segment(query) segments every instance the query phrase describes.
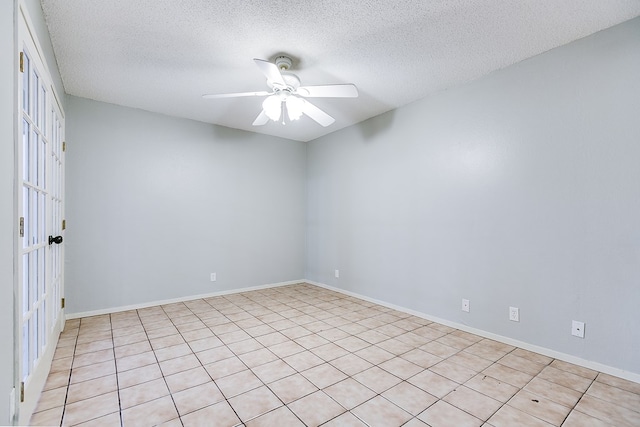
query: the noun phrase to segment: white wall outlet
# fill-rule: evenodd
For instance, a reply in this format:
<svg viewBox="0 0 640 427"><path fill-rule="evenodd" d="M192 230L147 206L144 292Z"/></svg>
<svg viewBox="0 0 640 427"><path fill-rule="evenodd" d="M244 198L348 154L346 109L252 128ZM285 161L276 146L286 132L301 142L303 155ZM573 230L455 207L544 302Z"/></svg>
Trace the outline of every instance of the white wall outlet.
<svg viewBox="0 0 640 427"><path fill-rule="evenodd" d="M471 311L470 310L470 303L468 299L462 299L462 311L467 312Z"/></svg>
<svg viewBox="0 0 640 427"><path fill-rule="evenodd" d="M337 268L335 271L335 278L339 278L340 276L340 272Z"/></svg>
<svg viewBox="0 0 640 427"><path fill-rule="evenodd" d="M512 321L519 322L519 308L513 307L509 307L509 320Z"/></svg>
<svg viewBox="0 0 640 427"><path fill-rule="evenodd" d="M217 273L213 272L215 273L211 273L210 278L211 282L213 282L217 281Z"/></svg>
<svg viewBox="0 0 640 427"><path fill-rule="evenodd" d="M583 322L573 320L572 323L572 335L580 338L584 338L584 335L585 323Z"/></svg>

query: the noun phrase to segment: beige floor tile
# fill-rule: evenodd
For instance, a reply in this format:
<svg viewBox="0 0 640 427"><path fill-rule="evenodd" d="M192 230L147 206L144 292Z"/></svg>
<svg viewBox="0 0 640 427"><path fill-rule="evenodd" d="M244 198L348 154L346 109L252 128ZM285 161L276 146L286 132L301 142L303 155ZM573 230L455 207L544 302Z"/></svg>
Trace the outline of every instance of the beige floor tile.
<svg viewBox="0 0 640 427"><path fill-rule="evenodd" d="M216 384L210 381L206 383L194 386L172 394L172 397L180 415L183 416L190 413L225 400L224 396L220 391Z"/></svg>
<svg viewBox="0 0 640 427"><path fill-rule="evenodd" d="M464 386L459 386L443 398L443 400L460 409L484 421L491 417L502 405L502 403L483 394Z"/></svg>
<svg viewBox="0 0 640 427"><path fill-rule="evenodd" d="M433 341L419 347L421 349L444 359L449 357L459 352L459 350L455 348L441 343L436 341Z"/></svg>
<svg viewBox="0 0 640 427"><path fill-rule="evenodd" d="M635 411L640 413L640 394L633 393L622 389L599 382L594 382L587 391L587 395L592 396L597 398Z"/></svg>
<svg viewBox="0 0 640 427"><path fill-rule="evenodd" d="M346 375L351 376L368 369L373 366L371 363L359 357L354 354L349 354L333 360L329 362L334 366L346 374Z"/></svg>
<svg viewBox="0 0 640 427"><path fill-rule="evenodd" d="M282 378L286 377L295 373L296 371L283 361L279 359L272 362L258 366L252 369L255 375L259 378L266 384L276 381Z"/></svg>
<svg viewBox="0 0 640 427"><path fill-rule="evenodd" d="M474 377L478 372L478 371L470 369L452 362L450 359L447 359L429 368L429 370L456 382L460 384L464 383Z"/></svg>
<svg viewBox="0 0 640 427"><path fill-rule="evenodd" d="M403 359L407 360L425 369L430 367L442 361L442 358L439 357L425 351L418 349L414 349L399 356Z"/></svg>
<svg viewBox="0 0 640 427"><path fill-rule="evenodd" d="M156 358L159 362L176 358L188 355L193 353L190 347L185 343L163 348L154 351Z"/></svg>
<svg viewBox="0 0 640 427"><path fill-rule="evenodd" d="M413 416L408 413L381 396L377 396L352 410L352 413L365 422L369 427L387 427L400 426L406 423Z"/></svg>
<svg viewBox="0 0 640 427"><path fill-rule="evenodd" d="M162 336L163 337L150 338L150 343L153 349L154 350L158 350L163 348L177 345L185 342L183 337L179 334L170 334L172 335Z"/></svg>
<svg viewBox="0 0 640 427"><path fill-rule="evenodd" d="M328 340L316 334L310 334L295 339L294 341L298 344L305 348L305 349L310 350L328 343L330 342Z"/></svg>
<svg viewBox="0 0 640 427"><path fill-rule="evenodd" d="M640 413L621 406L615 405L587 394L585 394L577 404L575 410L599 419L617 427L636 427L640 425Z"/></svg>
<svg viewBox="0 0 640 427"><path fill-rule="evenodd" d="M401 355L406 353L416 348L417 346L413 344L402 341L398 339L400 337L396 337L377 343L376 347L380 348L395 356Z"/></svg>
<svg viewBox="0 0 640 427"><path fill-rule="evenodd" d="M311 393L315 392L319 389L300 374L297 373L292 375L270 383L268 387L286 404L288 404Z"/></svg>
<svg viewBox="0 0 640 427"><path fill-rule="evenodd" d="M215 381L217 385L227 399L238 395L259 387L264 385L263 382L250 370L249 369L230 375Z"/></svg>
<svg viewBox="0 0 640 427"><path fill-rule="evenodd" d="M593 370L570 363L556 359L551 362L550 366L564 371L569 372L582 377L590 380L594 380L598 374L598 372Z"/></svg>
<svg viewBox="0 0 640 427"><path fill-rule="evenodd" d="M270 351L280 358L285 358L285 357L305 351L305 348L294 342L290 341L270 346L269 349Z"/></svg>
<svg viewBox="0 0 640 427"><path fill-rule="evenodd" d="M496 362L498 363L512 368L519 371L524 372L530 375L534 376L544 369L545 365L509 353Z"/></svg>
<svg viewBox="0 0 640 427"><path fill-rule="evenodd" d="M157 425L177 418L178 414L172 399L169 395L158 399L129 408L122 411L122 418L124 427L146 425Z"/></svg>
<svg viewBox="0 0 640 427"><path fill-rule="evenodd" d="M139 342L133 343L120 346L115 348L114 351L117 358L121 358L124 357L138 354L150 351L152 350L149 341L141 341Z"/></svg>
<svg viewBox="0 0 640 427"><path fill-rule="evenodd" d="M462 351L448 358L449 361L462 366L475 372L479 372L488 367L493 363L492 361L485 359L481 357L465 351Z"/></svg>
<svg viewBox="0 0 640 427"><path fill-rule="evenodd" d="M401 382L401 379L385 371L378 367L374 366L353 376L354 379L378 393L382 393Z"/></svg>
<svg viewBox="0 0 640 427"><path fill-rule="evenodd" d="M123 410L131 407L157 399L161 397L169 395L169 391L163 378L139 384L128 388L121 389L119 392L120 400L120 405Z"/></svg>
<svg viewBox="0 0 640 427"><path fill-rule="evenodd" d="M117 391L118 387L115 374L109 375L86 381L72 384L68 387L66 399L67 404L73 403L107 393Z"/></svg>
<svg viewBox="0 0 640 427"><path fill-rule="evenodd" d="M425 369L421 367L400 357L396 357L380 364L379 367L392 374L402 379L406 379L415 375L420 372L421 372Z"/></svg>
<svg viewBox="0 0 640 427"><path fill-rule="evenodd" d="M81 401L69 404L65 406L63 425L74 425L101 417L105 415L119 411L118 392L112 392L104 394Z"/></svg>
<svg viewBox="0 0 640 427"><path fill-rule="evenodd" d="M554 425L560 425L569 413L571 409L557 403L551 401L541 396L531 393L527 391L521 390L508 402L508 405L520 410Z"/></svg>
<svg viewBox="0 0 640 427"><path fill-rule="evenodd" d="M60 426L62 421L64 406L59 406L46 410L34 413L31 417L29 424L31 426Z"/></svg>
<svg viewBox="0 0 640 427"><path fill-rule="evenodd" d="M482 373L503 382L505 382L519 388L524 387L533 377L530 375L503 365L496 363L482 371Z"/></svg>
<svg viewBox="0 0 640 427"><path fill-rule="evenodd" d="M563 386L545 380L537 377L531 380L524 388L524 390L560 404L569 408L573 408L582 395L581 393Z"/></svg>
<svg viewBox="0 0 640 427"><path fill-rule="evenodd" d="M282 406L251 420L246 423L246 427L304 427L304 424L286 407Z"/></svg>
<svg viewBox="0 0 640 427"><path fill-rule="evenodd" d="M278 356L273 353L273 352L266 348L262 348L237 356L250 368L252 368L278 359Z"/></svg>
<svg viewBox="0 0 640 427"><path fill-rule="evenodd" d="M542 379L573 389L580 392L585 392L591 384L593 380L562 370L550 366L546 366L538 376Z"/></svg>
<svg viewBox="0 0 640 427"><path fill-rule="evenodd" d="M345 379L347 376L342 372L328 363L325 363L309 369L300 373L321 390L322 389Z"/></svg>
<svg viewBox="0 0 640 427"><path fill-rule="evenodd" d="M72 368L71 374L71 378L70 383L72 384L81 382L101 377L103 376L115 374L116 370L115 364L113 360L109 360L111 361L102 362L73 369Z"/></svg>
<svg viewBox="0 0 640 427"><path fill-rule="evenodd" d="M340 357L350 354L347 350L331 342L326 344L316 347L310 350L312 352L325 361L331 361Z"/></svg>
<svg viewBox="0 0 640 427"><path fill-rule="evenodd" d="M137 368L157 363L156 357L152 351L147 352L143 353L137 355L129 356L117 359L116 362L118 372L123 372L128 370Z"/></svg>
<svg viewBox="0 0 640 427"><path fill-rule="evenodd" d="M230 344L227 348L232 351L235 355L239 356L243 354L248 353L265 347L261 343L254 339L248 339L239 342Z"/></svg>
<svg viewBox="0 0 640 427"><path fill-rule="evenodd" d="M508 405L504 405L488 420L488 424L494 427L512 427L516 426L539 427L552 427L552 425L544 421Z"/></svg>
<svg viewBox="0 0 640 427"><path fill-rule="evenodd" d="M287 357L283 359L286 363L297 371L300 372L321 364L325 361L313 353L307 350Z"/></svg>
<svg viewBox="0 0 640 427"><path fill-rule="evenodd" d="M288 341L289 339L284 335L279 332L275 332L260 336L254 338L264 346L267 347Z"/></svg>
<svg viewBox="0 0 640 427"><path fill-rule="evenodd" d="M562 427L617 426L640 426L640 385L378 305L307 284L299 284L170 304L68 321L59 339L53 363L32 424L60 424L66 398L66 424L119 425L121 416L125 425L157 424L169 427L196 425L244 425L224 397L231 398L248 427L300 425L355 426L372 425L422 427L481 425L487 417L486 427L541 426L564 423Z"/></svg>
<svg viewBox="0 0 640 427"><path fill-rule="evenodd" d="M353 353L354 354L363 359L374 365L377 365L393 358L394 354L386 350L381 348L376 345L373 345Z"/></svg>
<svg viewBox="0 0 640 427"><path fill-rule="evenodd" d="M73 357L72 367L77 368L107 361L114 360L114 349L107 349L83 354Z"/></svg>
<svg viewBox="0 0 640 427"><path fill-rule="evenodd" d="M162 373L157 363L152 364L122 372L118 372L118 386L121 388L125 388L162 377Z"/></svg>
<svg viewBox="0 0 640 427"><path fill-rule="evenodd" d="M429 370L426 370L406 380L410 383L430 394L439 398L443 397L456 388L459 384L451 380L441 376Z"/></svg>
<svg viewBox="0 0 640 427"><path fill-rule="evenodd" d="M522 349L518 348L514 348L512 352L513 355L517 356L545 365L549 365L554 359L550 357L542 355L541 354ZM495 342L494 346L504 346L504 344Z"/></svg>
<svg viewBox="0 0 640 427"><path fill-rule="evenodd" d="M73 360L74 359L71 355L70 357L66 357L53 360L49 372L67 371L71 369L72 368Z"/></svg>
<svg viewBox="0 0 640 427"><path fill-rule="evenodd" d="M245 422L268 412L283 405L279 398L270 391L266 386L262 386L227 400L241 420Z"/></svg>
<svg viewBox="0 0 640 427"><path fill-rule="evenodd" d="M507 383L481 373L463 384L468 387L503 403L505 403L520 390L516 387Z"/></svg>
<svg viewBox="0 0 640 427"><path fill-rule="evenodd" d="M247 369L246 365L242 361L236 357L229 358L205 365L204 367L212 379L215 380L219 379L231 374Z"/></svg>
<svg viewBox="0 0 640 427"><path fill-rule="evenodd" d="M52 390L56 388L65 387L69 385L69 380L71 376L71 370L66 371L61 371L53 372L47 377L47 381L44 384L43 390Z"/></svg>
<svg viewBox="0 0 640 427"><path fill-rule="evenodd" d="M119 426L121 422L121 417L119 412L115 412L98 418L93 419L84 423L76 424L76 426L83 427L108 427Z"/></svg>
<svg viewBox="0 0 640 427"><path fill-rule="evenodd" d="M188 344L194 353L196 353L215 348L224 345L217 337L208 337L210 338L205 338L192 341L188 341Z"/></svg>
<svg viewBox="0 0 640 427"><path fill-rule="evenodd" d="M148 341L148 338L145 332L141 332L133 334L120 336L114 336L113 341L115 347L131 344L138 342Z"/></svg>
<svg viewBox="0 0 640 427"><path fill-rule="evenodd" d="M440 400L418 415L418 418L432 427L448 427L452 426L461 427L478 427L482 425L482 421L463 411L441 400ZM523 424L514 424L512 426L519 426Z"/></svg>
<svg viewBox="0 0 640 427"><path fill-rule="evenodd" d="M40 412L48 410L57 407L64 406L67 395L67 387L61 387L59 388L43 391L40 395L36 408L34 412Z"/></svg>
<svg viewBox="0 0 640 427"><path fill-rule="evenodd" d="M375 392L351 378L347 378L324 389L323 391L346 409L350 410L370 399L376 396Z"/></svg>
<svg viewBox="0 0 640 427"><path fill-rule="evenodd" d="M322 391L317 391L298 400L288 405L290 410L294 413L309 427L314 427L334 418L345 412L345 409Z"/></svg>
<svg viewBox="0 0 640 427"><path fill-rule="evenodd" d="M569 415L562 425L562 427L611 427L611 424L605 422L596 418L582 413L574 410Z"/></svg>
<svg viewBox="0 0 640 427"><path fill-rule="evenodd" d="M436 402L438 399L419 388L405 381L382 393L382 396L407 412L413 415L417 415Z"/></svg>

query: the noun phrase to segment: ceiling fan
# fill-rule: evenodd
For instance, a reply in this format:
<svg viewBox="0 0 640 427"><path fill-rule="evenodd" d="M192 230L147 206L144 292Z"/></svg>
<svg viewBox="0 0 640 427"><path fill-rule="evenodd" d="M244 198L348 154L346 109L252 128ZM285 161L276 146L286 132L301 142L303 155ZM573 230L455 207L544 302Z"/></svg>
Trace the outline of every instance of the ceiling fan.
<svg viewBox="0 0 640 427"><path fill-rule="evenodd" d="M285 56L278 56L273 63L260 59L253 59L260 70L266 77L270 91L265 91L219 94L205 94L203 98L211 99L255 96L260 97L267 96L262 103L262 110L253 123L254 126L265 125L269 120L278 121L281 117L284 125L285 110L289 120L297 120L304 114L325 127L334 123L335 119L325 112L304 98L324 97L331 98L354 98L359 96L356 86L352 84L344 84L305 86L300 86L300 79L294 74L288 71L292 64L292 60Z"/></svg>

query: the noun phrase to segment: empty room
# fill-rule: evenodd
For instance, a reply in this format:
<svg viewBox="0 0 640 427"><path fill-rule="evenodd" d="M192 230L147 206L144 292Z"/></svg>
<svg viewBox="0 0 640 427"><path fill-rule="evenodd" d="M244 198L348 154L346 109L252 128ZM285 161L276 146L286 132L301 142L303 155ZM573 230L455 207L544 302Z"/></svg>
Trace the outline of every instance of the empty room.
<svg viewBox="0 0 640 427"><path fill-rule="evenodd" d="M0 121L1 273L0 425L117 426L354 426L385 427L640 426L640 3L634 0L588 1L292 1L242 2L151 0L9 0L0 2Z"/></svg>

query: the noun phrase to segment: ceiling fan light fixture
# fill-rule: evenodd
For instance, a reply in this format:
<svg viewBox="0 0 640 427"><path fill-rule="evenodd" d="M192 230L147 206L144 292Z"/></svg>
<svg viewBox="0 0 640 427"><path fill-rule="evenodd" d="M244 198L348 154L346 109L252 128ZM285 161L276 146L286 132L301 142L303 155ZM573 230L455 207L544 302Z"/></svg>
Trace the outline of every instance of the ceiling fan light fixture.
<svg viewBox="0 0 640 427"><path fill-rule="evenodd" d="M294 96L288 96L285 101L286 107L290 121L297 120L302 116L304 107L304 100L298 97Z"/></svg>
<svg viewBox="0 0 640 427"><path fill-rule="evenodd" d="M275 95L271 95L264 100L262 106L265 113L269 118L274 121L278 121L280 118L282 110L282 103L279 96Z"/></svg>

